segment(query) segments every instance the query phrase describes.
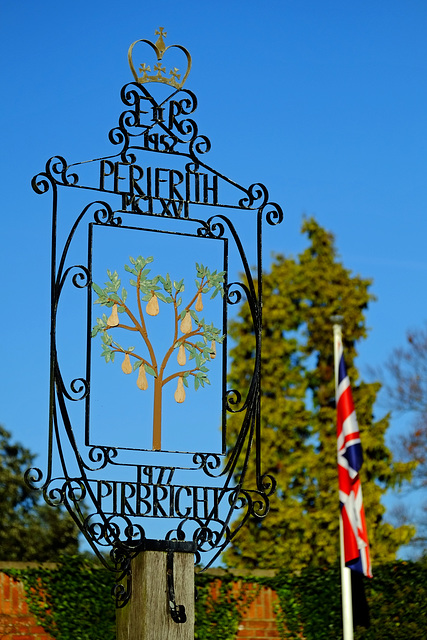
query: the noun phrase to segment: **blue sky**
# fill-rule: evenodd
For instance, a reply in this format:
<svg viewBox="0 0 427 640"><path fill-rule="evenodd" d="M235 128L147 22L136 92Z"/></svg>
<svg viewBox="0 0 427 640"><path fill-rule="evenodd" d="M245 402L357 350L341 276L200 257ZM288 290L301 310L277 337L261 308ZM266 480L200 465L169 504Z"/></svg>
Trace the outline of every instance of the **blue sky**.
<svg viewBox="0 0 427 640"><path fill-rule="evenodd" d="M360 346L358 363L363 376L369 366L381 365L392 349L402 343L407 329L421 325L426 317L425 285L427 273L426 117L427 5L421 0L339 2L314 0L183 2L127 2L122 5L108 0L65 4L48 0L38 3L27 1L3 4L0 15L0 50L3 86L1 175L3 312L1 423L34 452L45 455L48 404L50 214L48 201L32 192L30 178L43 169L47 158L60 153L72 163L111 153L107 135L121 111L120 86L132 80L127 61L128 45L140 38L154 39L154 30L162 25L168 33L167 44L180 43L192 53L193 67L185 86L197 94L199 105L196 115L200 130L211 138L210 164L243 185L265 182L272 199L282 204L286 221L265 239L266 262L271 252L296 253L305 245L299 231L303 214L311 215L335 234L338 250L347 269L374 280L373 290L378 299L368 311L369 338Z"/></svg>

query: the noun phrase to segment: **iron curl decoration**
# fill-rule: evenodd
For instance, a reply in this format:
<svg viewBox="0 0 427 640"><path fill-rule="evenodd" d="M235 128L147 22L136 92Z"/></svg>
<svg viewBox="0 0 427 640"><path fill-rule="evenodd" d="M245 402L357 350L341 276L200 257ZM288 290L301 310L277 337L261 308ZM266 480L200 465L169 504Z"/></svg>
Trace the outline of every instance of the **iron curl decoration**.
<svg viewBox="0 0 427 640"><path fill-rule="evenodd" d="M262 200L258 207L263 207L267 203L269 194L267 188L261 183L255 183L249 186L247 191L248 197L239 200L239 205L243 208L250 208L255 203L262 198Z"/></svg>
<svg viewBox="0 0 427 640"><path fill-rule="evenodd" d="M220 238L224 236L225 229L224 225L220 222L216 222L212 223L214 217L207 219L207 221L203 223L203 226L197 229L197 234L199 237Z"/></svg>
<svg viewBox="0 0 427 640"><path fill-rule="evenodd" d="M116 608L121 608L125 606L129 600L132 592L131 569L131 560L132 556L127 553L119 546L114 546L110 553L110 557L115 569L118 574L116 578L116 582L111 592L115 600Z"/></svg>
<svg viewBox="0 0 427 640"><path fill-rule="evenodd" d="M103 206L95 211L93 215L95 222L99 224L106 225L110 225L121 226L122 222L120 217L115 218L115 214L111 207L108 203L104 202L100 202ZM99 204L95 202L91 204Z"/></svg>
<svg viewBox="0 0 427 640"><path fill-rule="evenodd" d="M172 97L182 98L178 100L174 99L173 101L172 108L173 117L171 119L177 131L180 135L185 137L185 139L176 135L174 128L170 128L170 121L168 127L163 126L162 128L168 131L172 137L176 137L179 142L184 143L194 142L198 135L198 127L196 122L192 119L184 117L182 120L178 120L178 116L187 116L192 114L197 108L197 99L194 93L186 89L181 89L180 91L176 92L169 97L168 100ZM174 107L179 106L178 112L175 112ZM183 93L186 97L180 97Z"/></svg>
<svg viewBox="0 0 427 640"><path fill-rule="evenodd" d="M240 530L246 523L251 516L259 520L264 519L268 514L270 507L269 501L267 495L253 490L247 490L237 487L235 491L228 496L229 503L232 511L244 511L239 520L239 522L233 532L230 532L229 536L222 548L223 548L237 535ZM254 495L255 499L251 496Z"/></svg>
<svg viewBox="0 0 427 640"><path fill-rule="evenodd" d="M118 579L122 581L126 579L126 586L119 582L115 583L111 591L112 596L114 597L116 609L123 608L129 602L132 592L131 584L131 579L130 560L129 562L129 568L127 572L122 572Z"/></svg>
<svg viewBox="0 0 427 640"><path fill-rule="evenodd" d="M65 384L62 388L63 393L68 400L75 402L80 401L86 398L89 392L89 385L86 379L82 378L76 378L71 381L70 385L70 389L71 393L66 389ZM79 397L73 397L72 393Z"/></svg>
<svg viewBox="0 0 427 640"><path fill-rule="evenodd" d="M270 506L267 495L261 492L257 492L252 490L246 490L246 492L250 497L250 515L256 518L261 519L265 518L268 513L270 509ZM252 497L254 495L255 499Z"/></svg>
<svg viewBox="0 0 427 640"><path fill-rule="evenodd" d="M96 541L98 545L114 547L120 546L123 549L132 549L136 546L142 544L146 538L145 531L141 525L133 523L128 516L115 514L107 515L98 512L87 515L85 519L85 528L91 538Z"/></svg>
<svg viewBox="0 0 427 640"><path fill-rule="evenodd" d="M131 82L123 86L120 93L121 99L123 104L130 107L135 106L139 107L141 93L143 98L153 102L153 99L145 88L141 85L135 82Z"/></svg>
<svg viewBox="0 0 427 640"><path fill-rule="evenodd" d="M119 120L119 124L120 130L130 133L129 130L139 125L140 109L132 111L133 110L128 110L121 113ZM136 91L127 91L126 97L134 96L135 99L131 102L128 98L124 103L130 106L139 104L139 97ZM129 135L135 135L134 133Z"/></svg>
<svg viewBox="0 0 427 640"><path fill-rule="evenodd" d="M43 478L43 472L39 468L35 467L31 467L25 471L24 476L25 483L31 488L35 490L39 490L43 489L44 484L40 484Z"/></svg>
<svg viewBox="0 0 427 640"><path fill-rule="evenodd" d="M186 115L190 115L196 111L198 104L197 98L195 94L191 91L187 89L182 89L177 95L185 94L189 97L184 98L179 101L181 114Z"/></svg>
<svg viewBox="0 0 427 640"><path fill-rule="evenodd" d="M79 178L77 173L73 173L67 174L69 167L65 159L61 156L52 156L46 164L46 173L49 178L54 182L59 185L65 186L69 186L73 187L77 185ZM60 176L62 180L59 180L54 176Z"/></svg>
<svg viewBox="0 0 427 640"><path fill-rule="evenodd" d="M241 301L242 297L242 293L237 289L232 289L232 287L240 287L244 292L247 299L251 298L250 297L250 293L248 287L244 283L238 282L231 282L233 283L228 283L224 289L225 293L225 297L228 304L232 305L237 304Z"/></svg>
<svg viewBox="0 0 427 640"><path fill-rule="evenodd" d="M43 487L43 493L45 501L50 505L56 507L64 504L67 508L85 500L87 493L86 487L80 478L57 477L51 480L48 484ZM56 487L55 483L61 483Z"/></svg>
<svg viewBox="0 0 427 640"><path fill-rule="evenodd" d="M89 271L85 266L81 265L77 265L77 268L80 268L80 271L73 275L72 280L73 285L77 288L82 289L88 286L90 280L90 276Z"/></svg>
<svg viewBox="0 0 427 640"><path fill-rule="evenodd" d="M191 157L197 162L198 159L196 154L201 155L208 153L211 149L211 144L210 140L207 136L203 135L198 135L195 139L190 142L189 151Z"/></svg>
<svg viewBox="0 0 427 640"><path fill-rule="evenodd" d="M83 463L86 469L92 471L98 471L105 468L108 464L112 462L118 455L117 449L112 447L108 447L94 446L89 450L88 457L90 461L96 464L100 463L98 466L91 467L85 463Z"/></svg>
<svg viewBox="0 0 427 640"><path fill-rule="evenodd" d="M129 568L127 572L122 572L118 579L119 580L127 582L124 586L122 582L117 582L112 588L111 593L115 600L115 605L117 609L123 608L129 601L131 597L132 592L131 581L131 577L130 560L129 562Z"/></svg>
<svg viewBox="0 0 427 640"><path fill-rule="evenodd" d="M140 545L146 540L146 536L144 528L140 524L136 524L132 522L128 522L130 523L124 528L123 533L126 540L126 544L130 545L133 547L135 544Z"/></svg>
<svg viewBox="0 0 427 640"><path fill-rule="evenodd" d="M129 521L125 522L125 526L121 526L118 521L119 517L115 515L112 515L107 518L105 523L102 529L103 539L106 546L113 546L121 542L122 544L121 535L124 530L130 522ZM126 516L124 519L126 520Z"/></svg>
<svg viewBox="0 0 427 640"><path fill-rule="evenodd" d="M198 159L194 159L194 160L185 164L185 171L190 174L194 175L198 174L197 173L200 169L200 163Z"/></svg>
<svg viewBox="0 0 427 640"><path fill-rule="evenodd" d="M31 186L35 193L41 195L49 191L50 188L56 186L56 184L52 177L42 172L33 177L31 181Z"/></svg>
<svg viewBox="0 0 427 640"><path fill-rule="evenodd" d="M189 538L195 543L195 549L199 554L212 549L219 543L227 524L224 521L217 518L211 518L204 522L200 518L194 517L189 517L183 519L179 524L176 529L172 530L168 533L167 539L171 541L184 542ZM215 531L212 527L215 522L221 531ZM185 527L189 528L188 537L185 531ZM193 524L198 525L194 528Z"/></svg>
<svg viewBox="0 0 427 640"><path fill-rule="evenodd" d="M121 129L126 131L129 133L131 132L128 130L140 125L139 119L141 114L139 107L139 104L140 98L137 91L135 86L133 89L128 89L126 92L126 99L122 101L125 105L138 107L134 110L126 110L121 113L119 119L119 125Z"/></svg>
<svg viewBox="0 0 427 640"><path fill-rule="evenodd" d="M65 498L64 485L68 478L62 477L51 479L48 484L43 487L43 494L45 502L51 506L57 507L64 503ZM55 483L61 483L60 486L55 486Z"/></svg>
<svg viewBox="0 0 427 640"><path fill-rule="evenodd" d="M228 497L228 501L234 512L236 510L241 510L245 508L250 503L250 499L246 491L241 489L241 487L237 487Z"/></svg>
<svg viewBox="0 0 427 640"><path fill-rule="evenodd" d="M268 495L264 492L248 489L237 488L234 494L229 495L229 500L230 504L234 510L239 510L246 509L246 513L243 517L244 521L250 516L254 517L258 519L263 519L268 514L270 506L269 505Z"/></svg>
<svg viewBox="0 0 427 640"><path fill-rule="evenodd" d="M84 521L84 529L90 539L94 541L98 545L107 547L112 546L112 552L116 549L116 545L119 541L120 530L119 527L114 527L106 523L104 518L98 513L94 513L87 516ZM110 527L113 531L108 540L113 539L113 544L111 545L109 541L106 540L106 529ZM96 518L100 519L98 521L94 520Z"/></svg>
<svg viewBox="0 0 427 640"><path fill-rule="evenodd" d="M266 497L274 494L276 489L277 483L276 479L271 474L265 473L267 474L262 475L260 479L259 487L258 487L261 492L265 493Z"/></svg>
<svg viewBox="0 0 427 640"><path fill-rule="evenodd" d="M129 147L129 134L124 130L119 127L114 127L109 131L108 138L110 142L114 145L123 145L122 154L126 152ZM136 162L136 157L135 160Z"/></svg>
<svg viewBox="0 0 427 640"><path fill-rule="evenodd" d="M137 159L135 154L131 152L130 153L126 147L120 154L120 156L124 164L130 164L128 165L135 164L137 160Z"/></svg>
<svg viewBox="0 0 427 640"><path fill-rule="evenodd" d="M85 288L89 285L90 277L89 271L86 266L78 264L68 267L63 274L58 287L58 293L60 293L63 287L67 277L74 269L78 270L72 277L72 282L75 287L81 289Z"/></svg>
<svg viewBox="0 0 427 640"><path fill-rule="evenodd" d="M260 208L260 215L262 215L267 207L272 207L266 212L265 217L266 221L270 226L274 226L281 223L283 220L284 216L282 208L275 202L268 202Z"/></svg>
<svg viewBox="0 0 427 640"><path fill-rule="evenodd" d="M186 535L184 531L183 530L184 525L187 523L187 519L184 519L184 520L180 522L177 528L171 530L166 534L165 538L167 541L171 541L176 540L182 542L186 540Z"/></svg>
<svg viewBox="0 0 427 640"><path fill-rule="evenodd" d="M197 230L197 235L200 237L209 237L210 232L209 225L206 223L208 222L201 221L203 226L199 227Z"/></svg>
<svg viewBox="0 0 427 640"><path fill-rule="evenodd" d="M193 535L193 540L200 552L210 551L215 548L220 544L223 533L222 529L220 532L216 531L206 524L202 524L198 529L196 529ZM225 522L220 524L225 525Z"/></svg>
<svg viewBox="0 0 427 640"><path fill-rule="evenodd" d="M128 516L121 514L114 514L108 518L108 523L109 525L113 524L119 532L117 540L120 540L120 544L125 548L132 549L136 546L140 546L145 541L146 537L144 528L138 523L133 523ZM115 543L111 538L110 543L111 544ZM124 536L124 541L122 536ZM108 537L106 537L107 541Z"/></svg>
<svg viewBox="0 0 427 640"><path fill-rule="evenodd" d="M179 137L170 130L171 135L177 138L178 141L184 143L184 142L193 143L197 139L198 135L198 129L197 125L194 120L190 119L185 119L179 122L176 122L176 128L181 136L186 136L190 138L186 141L183 137Z"/></svg>
<svg viewBox="0 0 427 640"><path fill-rule="evenodd" d="M209 237L216 238L220 238L224 236L225 229L223 224L220 222L213 222L213 218L209 218L211 219L208 219L207 223L209 227Z"/></svg>
<svg viewBox="0 0 427 640"><path fill-rule="evenodd" d="M142 86L135 83L130 83L123 86L120 95L122 102L125 106L131 107L135 107L135 109L122 112L119 118L119 127L118 129L123 135L134 136L129 130L140 125L140 117L142 113L146 113L140 109L140 100L147 100L153 105L153 100L146 90ZM141 135L140 131L137 135Z"/></svg>
<svg viewBox="0 0 427 640"><path fill-rule="evenodd" d="M242 401L242 397L239 391L235 389L229 389L226 393L226 403L227 411L231 413L239 413L243 411L247 408L247 404L245 402L239 409L234 407L240 405Z"/></svg>
<svg viewBox="0 0 427 640"><path fill-rule="evenodd" d="M85 500L87 493L86 487L80 478L71 478L65 481L63 486L64 498L64 502L67 504L73 503L74 505Z"/></svg>
<svg viewBox="0 0 427 640"><path fill-rule="evenodd" d="M203 470L206 475L210 477L218 477L218 475L211 472L221 468L221 460L220 456L216 454L212 454L196 453L193 457L194 464L198 465L198 468Z"/></svg>

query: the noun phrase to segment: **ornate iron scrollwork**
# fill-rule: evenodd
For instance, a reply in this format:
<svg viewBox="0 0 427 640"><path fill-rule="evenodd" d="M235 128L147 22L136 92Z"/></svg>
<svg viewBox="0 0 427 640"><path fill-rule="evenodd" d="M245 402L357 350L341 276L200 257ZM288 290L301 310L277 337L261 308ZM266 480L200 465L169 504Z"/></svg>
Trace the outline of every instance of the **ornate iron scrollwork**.
<svg viewBox="0 0 427 640"><path fill-rule="evenodd" d="M198 561L204 552L210 553L207 566L221 553L249 517L264 518L269 511L269 497L274 490L274 479L262 472L260 446L260 359L262 324L262 226L279 224L284 216L278 203L270 202L266 186L257 183L244 188L204 162L211 145L192 117L197 107L197 97L177 82L178 70L171 70L171 82L162 79L150 94L145 83L152 79L145 65L139 77L134 68L135 81L122 88L121 96L125 109L109 135L110 142L120 149L114 154L93 161L69 164L61 155L49 159L43 172L33 178L32 185L37 194L52 193L51 349L49 459L46 475L38 469L28 470L26 482L42 491L47 503L65 506L102 562L122 575L115 592L117 606L124 606L130 595L130 560L139 551L154 545L169 551L186 548L194 552ZM126 432L126 423L107 436L101 428L94 434L92 417L95 380L91 333L107 334L113 324L145 336L138 317L132 326L118 320L100 319L96 330L91 329L94 320L93 287L98 294L98 302L125 313L128 308L113 286L119 276L110 275L110 295L94 285L94 238L103 246L114 237L127 238L129 233L144 239L142 245L159 237L180 247L197 241L217 255L220 268L208 272L223 297L217 308L221 331L213 334L217 345L187 341L188 354L197 362L188 375L198 379L195 388L208 377L200 364L214 357L216 346L221 352L216 378L220 396L219 419L222 435L218 450L189 450L111 441ZM256 346L252 377L245 388L227 389L227 308L244 301L248 304ZM175 307L175 328L178 324L179 293L184 285L164 278L149 280L145 291L140 281L148 259L139 271L131 264L127 271L138 273L137 290L140 318L143 313L140 296L152 287L150 295ZM70 372L64 352L64 311L70 304L68 296L86 319L86 328L71 346L77 371ZM70 225L58 212L58 191L80 196L94 192L103 196L84 205ZM242 221L245 234L251 223L254 229L256 270L251 269L237 225L237 213ZM235 442L226 439L227 418L232 415L242 423ZM135 353L104 339L104 354L123 353ZM139 356L142 372L159 378L152 361ZM185 615L174 602L173 583L169 583L172 613L180 623ZM147 537L153 522L164 525L163 536ZM215 329L195 315L202 337ZM170 352L187 342L181 325L182 337L176 333ZM160 62L167 48L158 42L151 47ZM248 465L253 464L255 487L246 487ZM183 390L184 374L173 373L164 380L177 379ZM203 287L205 267L198 265L201 297ZM105 560L104 548L111 547L111 561ZM233 260L233 280L229 282L230 260ZM157 292L162 281L165 293ZM243 281L234 279L243 271ZM145 379L138 388L146 389Z"/></svg>

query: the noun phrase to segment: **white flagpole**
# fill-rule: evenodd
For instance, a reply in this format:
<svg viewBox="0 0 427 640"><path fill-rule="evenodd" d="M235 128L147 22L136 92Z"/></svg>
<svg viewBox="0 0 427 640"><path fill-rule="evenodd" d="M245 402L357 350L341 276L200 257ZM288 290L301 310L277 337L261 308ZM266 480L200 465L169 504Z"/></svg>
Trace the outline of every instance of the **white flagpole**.
<svg viewBox="0 0 427 640"><path fill-rule="evenodd" d="M343 640L353 640L353 620L352 601L351 578L351 570L345 566L344 543L342 516L340 511L340 557L341 579L342 605L343 631ZM334 353L335 375L335 383L336 397L337 399L338 385L339 351L342 340L342 329L340 324L333 324L334 340Z"/></svg>

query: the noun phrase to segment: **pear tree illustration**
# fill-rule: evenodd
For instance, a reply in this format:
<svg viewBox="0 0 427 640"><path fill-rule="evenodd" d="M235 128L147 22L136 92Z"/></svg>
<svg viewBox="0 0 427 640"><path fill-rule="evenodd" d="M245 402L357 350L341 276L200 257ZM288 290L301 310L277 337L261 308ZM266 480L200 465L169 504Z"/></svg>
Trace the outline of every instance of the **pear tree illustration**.
<svg viewBox="0 0 427 640"><path fill-rule="evenodd" d="M153 417L153 450L161 450L162 420L162 400L164 386L176 381L174 398L177 403L184 403L186 396L185 387L189 387L189 380L193 380L195 390L210 383L208 376L209 369L208 364L216 357L216 344L223 342L224 337L214 323L208 324L200 315L204 307L203 298L209 294L211 299L224 294L224 272L212 271L202 264L196 263L195 287L185 303L183 294L185 290L184 279L173 282L169 274L149 278L151 269L146 266L153 262L153 257L144 258L140 256L136 259L129 257L131 265L125 265L125 270L135 276L128 281L136 290L133 309L129 302L127 290L122 286L118 273L107 270L108 280L103 288L93 283L93 288L98 297L95 303L112 309L110 315L104 314L96 319L96 324L92 330L92 337L100 334L102 345L102 355L106 363L113 362L117 353L123 356L121 369L126 374L136 373L136 385L142 392L150 388L149 380L153 379L154 394ZM165 311L173 314L173 334L162 358L156 354L147 329L146 316L161 316ZM122 347L116 339L118 333L124 334L132 331L138 339L138 346ZM175 353L178 367L176 371L165 376L165 369Z"/></svg>

